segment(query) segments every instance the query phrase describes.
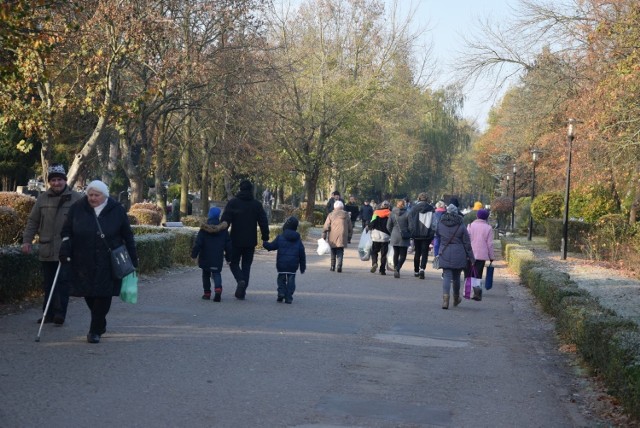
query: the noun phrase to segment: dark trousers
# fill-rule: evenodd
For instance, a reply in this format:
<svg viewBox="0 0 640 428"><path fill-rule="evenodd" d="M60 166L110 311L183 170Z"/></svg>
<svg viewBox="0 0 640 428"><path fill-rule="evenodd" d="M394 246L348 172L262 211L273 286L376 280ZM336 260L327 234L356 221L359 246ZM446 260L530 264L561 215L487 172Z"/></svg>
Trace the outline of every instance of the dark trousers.
<svg viewBox="0 0 640 428"><path fill-rule="evenodd" d="M85 297L85 301L91 312L91 316L90 333L101 335L105 333L107 324L106 317L110 309L112 301L112 295L107 297Z"/></svg>
<svg viewBox="0 0 640 428"><path fill-rule="evenodd" d="M399 272L404 263L406 259L408 247L400 246L393 246L394 254L393 253L394 266L396 271Z"/></svg>
<svg viewBox="0 0 640 428"><path fill-rule="evenodd" d="M69 299L68 267L62 264L54 290L49 309L44 317L52 319L55 316L66 317ZM45 297L43 303L42 308L44 312L52 288L59 262L55 261L41 261L43 276L43 288L45 293Z"/></svg>
<svg viewBox="0 0 640 428"><path fill-rule="evenodd" d="M236 282L245 281L245 287L248 287L251 267L253 261L255 248L253 247L234 247L232 249L232 253L230 265L230 269L236 281Z"/></svg>
<svg viewBox="0 0 640 428"><path fill-rule="evenodd" d="M213 278L214 285L216 292L222 292L222 279L220 269L214 268L202 268L202 277L203 287L204 291L211 291L211 278Z"/></svg>
<svg viewBox="0 0 640 428"><path fill-rule="evenodd" d="M475 275L472 277L479 278L483 278L483 273L486 261L484 260L476 260L474 264L475 270Z"/></svg>
<svg viewBox="0 0 640 428"><path fill-rule="evenodd" d="M429 247L431 243L431 239L414 239L415 252L414 253L414 272L418 273L421 270L425 270L428 261L428 257Z"/></svg>
<svg viewBox="0 0 640 428"><path fill-rule="evenodd" d="M389 244L389 242L377 242L373 241L372 244L371 254L372 266L378 265L378 253L380 253L380 265L379 272L385 272L387 263L386 262Z"/></svg>
<svg viewBox="0 0 640 428"><path fill-rule="evenodd" d="M335 268L336 266L336 261L337 263L337 267L341 269L343 264L344 247L335 247L335 248L331 248L331 268Z"/></svg>
<svg viewBox="0 0 640 428"><path fill-rule="evenodd" d="M296 274L286 273L279 273L277 279L278 293L278 297L284 297L285 301L291 302L294 293L296 288L295 279Z"/></svg>

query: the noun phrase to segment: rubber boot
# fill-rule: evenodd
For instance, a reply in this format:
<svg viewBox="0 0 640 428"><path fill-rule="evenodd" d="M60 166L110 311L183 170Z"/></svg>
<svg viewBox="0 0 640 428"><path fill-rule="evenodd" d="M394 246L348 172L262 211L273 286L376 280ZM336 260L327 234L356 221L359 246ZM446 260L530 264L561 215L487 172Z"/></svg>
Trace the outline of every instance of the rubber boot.
<svg viewBox="0 0 640 428"><path fill-rule="evenodd" d="M450 298L449 294L443 294L442 310L443 309L448 309L449 307L449 302Z"/></svg>
<svg viewBox="0 0 640 428"><path fill-rule="evenodd" d="M460 294L454 294L454 298L453 303L454 303L454 307L459 305L462 301L462 300L459 295Z"/></svg>
<svg viewBox="0 0 640 428"><path fill-rule="evenodd" d="M473 287L473 295L472 299L476 301L481 301L482 299L482 288L478 287Z"/></svg>

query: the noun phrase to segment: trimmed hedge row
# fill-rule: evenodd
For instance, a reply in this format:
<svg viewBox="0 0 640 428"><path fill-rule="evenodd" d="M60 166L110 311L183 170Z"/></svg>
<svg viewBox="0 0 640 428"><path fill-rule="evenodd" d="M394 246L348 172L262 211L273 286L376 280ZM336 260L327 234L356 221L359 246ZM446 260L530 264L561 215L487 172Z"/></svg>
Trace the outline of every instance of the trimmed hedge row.
<svg viewBox="0 0 640 428"><path fill-rule="evenodd" d="M23 255L20 246L16 245L0 247L0 276L2 280L0 283L0 303L14 302L42 292L42 272L41 265L37 256L38 246L34 244L33 249L34 255Z"/></svg>
<svg viewBox="0 0 640 428"><path fill-rule="evenodd" d="M544 309L556 319L556 329L563 339L571 343L575 343L578 351L593 370L604 378L613 395L619 398L628 414L640 421L640 333L638 325L632 321L618 316L612 311L602 306L586 291L578 287L566 273L553 270L543 262L533 260L532 252L513 242L503 240L502 245L503 253L510 267L519 274L522 282L529 287Z"/></svg>

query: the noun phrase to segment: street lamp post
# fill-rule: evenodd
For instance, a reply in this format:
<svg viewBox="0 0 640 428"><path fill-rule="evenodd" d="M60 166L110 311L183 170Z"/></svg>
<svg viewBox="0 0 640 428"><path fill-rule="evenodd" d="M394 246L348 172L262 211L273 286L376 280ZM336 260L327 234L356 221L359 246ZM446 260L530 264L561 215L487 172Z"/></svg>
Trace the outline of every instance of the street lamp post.
<svg viewBox="0 0 640 428"><path fill-rule="evenodd" d="M572 118L567 121L568 126L567 133L568 159L567 164L566 181L564 207L563 224L561 247L561 259L565 261L567 256L568 238L569 205L570 191L570 178L571 172L572 150L572 143L575 137L575 126L578 122L576 119Z"/></svg>
<svg viewBox="0 0 640 428"><path fill-rule="evenodd" d="M512 203L511 224L511 229L513 233L515 230L515 215L516 193L516 180L517 170L516 165L514 162L513 169L513 184Z"/></svg>
<svg viewBox="0 0 640 428"><path fill-rule="evenodd" d="M533 203L535 196L535 176L536 164L539 156L541 152L536 149L532 149L531 151L533 162L532 174L531 197L531 207ZM533 219L531 208L530 209L530 218L529 223L528 240L531 241L532 239L533 228L534 224Z"/></svg>

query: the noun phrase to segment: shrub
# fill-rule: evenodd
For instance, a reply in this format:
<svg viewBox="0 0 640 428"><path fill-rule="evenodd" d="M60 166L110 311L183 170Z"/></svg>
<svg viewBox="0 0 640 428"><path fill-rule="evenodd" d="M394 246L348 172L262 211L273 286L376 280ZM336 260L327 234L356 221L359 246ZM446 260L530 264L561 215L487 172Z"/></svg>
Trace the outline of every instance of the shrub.
<svg viewBox="0 0 640 428"><path fill-rule="evenodd" d="M313 220L314 225L323 225L325 220L325 212L323 211L313 211Z"/></svg>
<svg viewBox="0 0 640 428"><path fill-rule="evenodd" d="M137 224L144 225L154 225L159 226L162 220L162 216L157 210L145 209L133 209L129 211L129 214L137 219Z"/></svg>
<svg viewBox="0 0 640 428"><path fill-rule="evenodd" d="M127 216L129 220L130 225L138 225L138 219L129 213L128 212Z"/></svg>
<svg viewBox="0 0 640 428"><path fill-rule="evenodd" d="M19 300L29 296L34 296L40 292L42 283L41 264L38 259L38 246L36 245L32 254L26 255L22 254L18 246L0 247L0 274L3 278L0 282L0 302L5 303Z"/></svg>
<svg viewBox="0 0 640 428"><path fill-rule="evenodd" d="M160 233L167 233L169 230L165 227L149 225L135 225L131 227L133 232L136 236L140 235Z"/></svg>
<svg viewBox="0 0 640 428"><path fill-rule="evenodd" d="M571 192L569 213L570 217L583 219L586 222L593 223L606 214L611 214L617 212L616 203L612 196L612 192L607 190L600 186L590 187L583 190L575 190Z"/></svg>
<svg viewBox="0 0 640 428"><path fill-rule="evenodd" d="M14 209L8 206L0 206L0 246L4 245L8 245L20 242L21 231L20 222L18 215Z"/></svg>
<svg viewBox="0 0 640 428"><path fill-rule="evenodd" d="M588 236L591 226L590 224L580 221L570 220L568 223L567 239L568 243L567 251L572 252L580 252L587 246ZM563 236L563 224L562 220L556 219L548 219L545 224L546 230L547 246L550 251L561 251L561 240Z"/></svg>
<svg viewBox="0 0 640 428"><path fill-rule="evenodd" d="M551 218L561 218L563 209L564 199L560 193L544 193L536 197L531 205L531 211L534 221L538 223L544 224L545 220Z"/></svg>
<svg viewBox="0 0 640 428"><path fill-rule="evenodd" d="M145 202L147 203L136 203L131 206L130 210L141 210L139 209L153 210L157 211L160 216L162 217L164 213L163 212L162 208L157 205L153 203Z"/></svg>
<svg viewBox="0 0 640 428"><path fill-rule="evenodd" d="M0 206L7 206L13 208L18 216L19 231L22 232L26 226L28 217L36 201L34 197L15 192L0 192Z"/></svg>
<svg viewBox="0 0 640 428"><path fill-rule="evenodd" d="M631 239L635 232L635 228L629 225L625 216L621 214L608 214L599 218L594 224L587 236L584 251L592 260L602 260L615 261L620 259L623 253L623 248Z"/></svg>
<svg viewBox="0 0 640 428"><path fill-rule="evenodd" d="M513 204L512 198L506 196L502 196L497 198L492 201L491 206L491 212L496 214L498 225L503 228L507 226L509 217L512 212ZM476 218L465 219L465 223L473 221Z"/></svg>
<svg viewBox="0 0 640 428"><path fill-rule="evenodd" d="M181 218L181 222L182 222L184 226L195 227L200 227L201 224L207 222L207 219L203 217L191 215L189 215Z"/></svg>

